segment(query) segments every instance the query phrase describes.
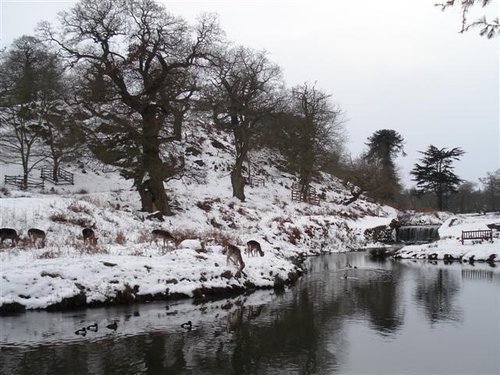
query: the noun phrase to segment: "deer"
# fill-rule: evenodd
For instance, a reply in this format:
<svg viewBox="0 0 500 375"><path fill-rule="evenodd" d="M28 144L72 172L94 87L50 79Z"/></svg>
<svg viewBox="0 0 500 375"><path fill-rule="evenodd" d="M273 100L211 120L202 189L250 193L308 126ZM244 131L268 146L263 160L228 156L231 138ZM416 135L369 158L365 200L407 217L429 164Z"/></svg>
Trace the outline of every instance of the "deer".
<svg viewBox="0 0 500 375"><path fill-rule="evenodd" d="M35 228L30 228L27 233L30 240L32 244L36 245L38 241L39 239L40 241L41 247L45 247L45 243L46 235L45 231Z"/></svg>
<svg viewBox="0 0 500 375"><path fill-rule="evenodd" d="M237 247L231 244L228 244L225 250L226 258L226 265L230 265L229 264L230 259L235 265L239 266L239 271L243 272L243 268L245 267L245 263L243 261L241 253L241 250Z"/></svg>
<svg viewBox="0 0 500 375"><path fill-rule="evenodd" d="M151 236L150 245L154 240L156 245L159 239L163 241L163 246L166 247L168 243L169 244L174 244L174 246L176 245L176 241L175 239L170 232L164 230L158 229L156 229L151 232Z"/></svg>
<svg viewBox="0 0 500 375"><path fill-rule="evenodd" d="M2 245L5 239L10 239L11 241L12 247L14 247L20 239L18 235L16 230L11 228L0 228L0 242Z"/></svg>
<svg viewBox="0 0 500 375"><path fill-rule="evenodd" d="M82 231L83 238L84 242L84 244L89 244L93 246L95 246L97 243L97 238L93 229L89 228L84 228Z"/></svg>
<svg viewBox="0 0 500 375"><path fill-rule="evenodd" d="M260 254L260 256L264 256L264 253L261 248L260 243L254 240L251 240L247 242L246 246L246 253L250 256L255 256L258 254Z"/></svg>

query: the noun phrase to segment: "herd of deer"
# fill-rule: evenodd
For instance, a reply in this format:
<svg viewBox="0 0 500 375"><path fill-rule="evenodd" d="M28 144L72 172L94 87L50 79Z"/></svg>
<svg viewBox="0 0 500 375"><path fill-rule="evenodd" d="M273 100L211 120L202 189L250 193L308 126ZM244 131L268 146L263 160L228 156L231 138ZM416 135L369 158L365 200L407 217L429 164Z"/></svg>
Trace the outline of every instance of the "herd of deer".
<svg viewBox="0 0 500 375"><path fill-rule="evenodd" d="M238 266L241 272L245 266L240 248L232 244L228 244L223 252L225 253L227 265L231 261ZM173 244L177 245L177 241L168 231L156 229L151 232L151 239L150 244L153 240L157 244L158 240L163 241L163 247ZM46 235L45 231L35 228L30 228L28 231L28 239L33 245L43 247L45 246ZM16 230L11 228L0 228L0 243L2 246L5 240L11 240L12 247L16 246L20 238ZM248 256L257 256L255 255L265 256L259 243L255 240L251 240L247 242L245 251ZM82 231L83 240L85 245L89 245L96 246L98 237L97 239L95 232L92 228L84 228Z"/></svg>
<svg viewBox="0 0 500 375"><path fill-rule="evenodd" d="M28 239L33 245L43 247L45 246L46 234L43 230L35 228L30 228L27 233L28 235ZM2 246L5 240L11 240L12 247L16 246L21 239L16 230L11 228L0 228L0 243ZM90 228L84 228L82 232L84 243L94 245L98 242L94 231Z"/></svg>
<svg viewBox="0 0 500 375"><path fill-rule="evenodd" d="M223 252L226 256L226 262L228 265L231 260L235 265L239 266L239 270L242 271L245 266L242 256L240 248L232 244L228 244L225 248ZM156 244L159 240L163 241L163 246L167 246L171 244L177 245L176 239L172 236L170 232L163 230L156 229L151 232L152 237L150 243L154 240ZM259 241L251 240L246 243L245 253L249 256L258 256L256 255L264 256L264 253L261 247Z"/></svg>

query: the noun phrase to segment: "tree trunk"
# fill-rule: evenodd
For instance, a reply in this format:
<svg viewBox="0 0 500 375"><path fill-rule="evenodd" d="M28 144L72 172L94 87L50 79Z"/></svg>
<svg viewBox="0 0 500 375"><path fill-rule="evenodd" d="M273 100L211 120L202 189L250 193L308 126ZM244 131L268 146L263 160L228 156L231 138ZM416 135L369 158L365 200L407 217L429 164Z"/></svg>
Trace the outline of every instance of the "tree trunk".
<svg viewBox="0 0 500 375"><path fill-rule="evenodd" d="M180 111L174 111L173 114L174 118L173 125L173 131L175 140L180 141L182 140L182 125L183 121L184 113Z"/></svg>
<svg viewBox="0 0 500 375"><path fill-rule="evenodd" d="M143 182L139 187L139 193L141 197L141 203L143 211L150 212L159 212L163 215L170 216L172 215L171 209L169 205L168 199L163 185L163 180L155 179L150 179Z"/></svg>
<svg viewBox="0 0 500 375"><path fill-rule="evenodd" d="M309 195L310 187L309 182L305 179L301 178L300 184L302 201L304 202L308 202L309 200Z"/></svg>
<svg viewBox="0 0 500 375"><path fill-rule="evenodd" d="M59 161L58 159L54 157L53 160L52 178L56 184L58 181L58 177L59 165Z"/></svg>
<svg viewBox="0 0 500 375"><path fill-rule="evenodd" d="M242 201L245 201L245 196L244 192L245 180L242 174L243 163L246 158L248 147L248 132L245 123L239 123L237 114L231 114L231 125L233 126L233 130L236 154L236 160L231 173L231 181L233 192L233 196L236 197Z"/></svg>
<svg viewBox="0 0 500 375"><path fill-rule="evenodd" d="M23 169L23 175L22 186L22 190L27 190L28 188L28 183L29 173L28 162L27 157L25 161L23 157L22 163Z"/></svg>
<svg viewBox="0 0 500 375"><path fill-rule="evenodd" d="M245 201L245 196L244 192L245 180L241 173L241 167L237 168L236 164L231 172L231 180L233 192L233 196L241 200L241 201Z"/></svg>
<svg viewBox="0 0 500 375"><path fill-rule="evenodd" d="M141 182L139 186L142 206L145 211L152 212L158 211L164 215L172 215L167 196L163 183L164 175L163 164L160 157L160 152L159 131L162 124L161 117L158 119L154 109L146 109L143 114L143 169L147 176L146 180Z"/></svg>
<svg viewBox="0 0 500 375"><path fill-rule="evenodd" d="M444 207L444 199L443 194L442 192L438 192L437 195L438 203L438 207L439 211L442 211Z"/></svg>

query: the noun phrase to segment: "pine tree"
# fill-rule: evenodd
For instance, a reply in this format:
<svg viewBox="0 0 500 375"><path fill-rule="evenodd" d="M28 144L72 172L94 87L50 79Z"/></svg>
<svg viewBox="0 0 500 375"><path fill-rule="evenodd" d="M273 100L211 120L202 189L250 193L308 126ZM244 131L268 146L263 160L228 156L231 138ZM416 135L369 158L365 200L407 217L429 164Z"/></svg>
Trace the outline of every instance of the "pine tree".
<svg viewBox="0 0 500 375"><path fill-rule="evenodd" d="M379 176L375 179L378 180L377 185L377 189L371 192L375 197L387 200L394 201L401 188L394 161L394 158L399 154L405 157L404 146L404 139L397 131L390 129L383 129L375 132L368 139L366 144L369 148L365 158L366 160L373 168L374 175Z"/></svg>
<svg viewBox="0 0 500 375"><path fill-rule="evenodd" d="M425 156L420 159L421 164L415 164L415 168L409 173L414 176L413 181L417 181L417 193L421 195L427 193L433 193L437 196L439 210L443 210L445 206L445 201L451 193L457 192L458 185L463 181L454 173L453 161L458 160L465 152L459 147L448 150L445 148L439 149L431 144L425 152L420 152Z"/></svg>

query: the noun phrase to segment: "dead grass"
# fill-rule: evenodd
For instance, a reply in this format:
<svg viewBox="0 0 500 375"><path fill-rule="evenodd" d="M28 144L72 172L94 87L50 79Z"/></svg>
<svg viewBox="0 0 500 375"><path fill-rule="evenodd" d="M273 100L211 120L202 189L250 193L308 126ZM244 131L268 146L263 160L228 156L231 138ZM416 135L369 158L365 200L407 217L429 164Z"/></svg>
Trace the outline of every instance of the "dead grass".
<svg viewBox="0 0 500 375"><path fill-rule="evenodd" d="M125 234L121 231L118 231L115 238L115 243L119 244L120 245L124 245L128 242L127 241Z"/></svg>
<svg viewBox="0 0 500 375"><path fill-rule="evenodd" d="M82 204L78 202L72 202L68 205L67 209L71 211L77 213L84 213L88 215L90 215L92 214L89 208Z"/></svg>
<svg viewBox="0 0 500 375"><path fill-rule="evenodd" d="M240 243L240 239L235 236L235 235L224 232L213 230L214 231L209 231L202 234L202 239L206 244L226 246L230 244L234 245Z"/></svg>
<svg viewBox="0 0 500 375"><path fill-rule="evenodd" d="M87 218L79 217L69 217L66 215L62 213L57 213L50 216L49 215L49 219L54 222L61 223L66 223L75 225L79 226L83 228L91 226L92 224L91 220Z"/></svg>

